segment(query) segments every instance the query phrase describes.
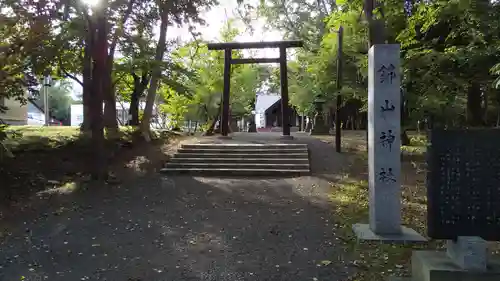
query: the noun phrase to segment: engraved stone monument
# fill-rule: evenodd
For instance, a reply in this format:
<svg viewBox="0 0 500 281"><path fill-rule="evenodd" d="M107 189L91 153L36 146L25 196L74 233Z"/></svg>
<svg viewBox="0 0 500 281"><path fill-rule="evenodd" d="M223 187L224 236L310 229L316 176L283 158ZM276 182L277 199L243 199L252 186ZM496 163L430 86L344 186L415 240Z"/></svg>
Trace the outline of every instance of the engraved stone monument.
<svg viewBox="0 0 500 281"><path fill-rule="evenodd" d="M401 168L400 155L400 71L400 47L396 44L373 45L369 50L368 91L368 138L369 198L369 224L354 224L353 229L358 238L362 240L410 241L426 241L426 239L412 229L401 226L401 195L400 172Z"/></svg>
<svg viewBox="0 0 500 281"><path fill-rule="evenodd" d="M427 215L429 236L436 239L455 239L459 236L479 236L487 240L500 240L500 146L498 142L500 135L500 129L441 130L435 129L431 131L430 139L431 143L427 155L428 168L427 183L428 211Z"/></svg>
<svg viewBox="0 0 500 281"><path fill-rule="evenodd" d="M446 251L414 251L412 257L412 278L393 278L389 280L428 281L455 281L459 280L474 281L492 281L500 280L500 260L489 257L488 241L500 241L500 161L500 146L497 141L500 137L500 129L443 130L433 129L430 136L430 145L427 151L427 195L428 237L435 239L447 239Z"/></svg>

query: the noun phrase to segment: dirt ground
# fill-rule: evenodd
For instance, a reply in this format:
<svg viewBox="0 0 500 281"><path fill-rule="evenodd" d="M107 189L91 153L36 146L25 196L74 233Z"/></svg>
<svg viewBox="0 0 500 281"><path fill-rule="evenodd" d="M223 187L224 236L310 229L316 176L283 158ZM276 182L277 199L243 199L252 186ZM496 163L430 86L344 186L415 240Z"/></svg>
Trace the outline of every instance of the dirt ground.
<svg viewBox="0 0 500 281"><path fill-rule="evenodd" d="M363 132L346 132L344 133L342 154L335 153L333 136L309 137L299 134L295 141L308 144L311 154L312 175L292 178L225 178L174 176L163 176L157 171L182 142L206 142L207 138L177 138L167 143L159 142L149 145L123 143L114 155L112 169L118 180L114 183L98 186L73 179L63 186L56 177L50 185L37 186L32 194L10 207L2 220L3 234L0 244L0 280L87 280L326 280L381 281L390 276L408 276L412 249L440 249L443 243L434 241L421 245L397 245L374 243L359 243L353 236L351 224L368 221L368 197L366 144ZM402 211L403 223L421 233L426 234L425 160L423 147L403 147L402 164ZM53 179L45 173L44 182Z"/></svg>
<svg viewBox="0 0 500 281"><path fill-rule="evenodd" d="M101 186L89 186L83 183L40 192L28 202L24 201L22 209L15 217L6 215L3 241L0 245L0 280L15 280L37 278L44 280L315 280L347 280L356 268L350 264L349 254L337 234L337 226L332 218L330 201L331 183L321 175L328 171L323 169L328 163L318 164L316 159L328 160L336 168L342 167L341 156L336 156L333 147L316 139L304 138L311 150L313 175L299 178L218 178L181 176L165 177L156 172L178 144L152 145L147 152L143 146L140 153L119 153L128 161L114 161L126 164L114 169L120 183Z"/></svg>

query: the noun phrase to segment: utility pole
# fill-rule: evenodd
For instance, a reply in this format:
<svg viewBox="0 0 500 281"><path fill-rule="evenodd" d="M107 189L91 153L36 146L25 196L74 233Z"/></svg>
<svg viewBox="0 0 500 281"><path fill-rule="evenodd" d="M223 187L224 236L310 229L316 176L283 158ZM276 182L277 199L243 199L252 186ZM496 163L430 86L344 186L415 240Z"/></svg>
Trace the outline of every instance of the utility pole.
<svg viewBox="0 0 500 281"><path fill-rule="evenodd" d="M45 122L45 126L50 126L50 121L49 102L49 89L47 88L51 87L51 79L50 75L48 75L44 77L43 82L43 94L44 104Z"/></svg>
<svg viewBox="0 0 500 281"><path fill-rule="evenodd" d="M340 110L342 103L342 96L340 92L342 85L341 81L342 81L342 59L343 47L342 49L343 41L343 28L341 25L338 30L338 42L337 65L337 88L338 92L336 100L335 136L336 152L341 153L341 129Z"/></svg>

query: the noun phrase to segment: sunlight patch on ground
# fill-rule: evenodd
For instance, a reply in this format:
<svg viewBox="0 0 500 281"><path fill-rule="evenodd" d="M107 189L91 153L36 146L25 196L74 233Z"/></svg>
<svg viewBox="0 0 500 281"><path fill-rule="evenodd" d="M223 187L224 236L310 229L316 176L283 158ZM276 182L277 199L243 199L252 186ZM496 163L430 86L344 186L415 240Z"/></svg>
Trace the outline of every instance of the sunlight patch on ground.
<svg viewBox="0 0 500 281"><path fill-rule="evenodd" d="M422 155L426 152L427 148L426 146L401 146L401 151L406 154L409 155Z"/></svg>
<svg viewBox="0 0 500 281"><path fill-rule="evenodd" d="M57 194L64 195L70 194L77 190L79 188L78 187L77 183L73 182L67 182L65 184L44 190L37 193L38 196L47 195Z"/></svg>
<svg viewBox="0 0 500 281"><path fill-rule="evenodd" d="M360 207L367 207L367 200L366 202L367 195L367 182L360 180L358 181L350 179L345 176L343 181L336 183L332 183L334 190L330 195L330 199L336 202L344 205L351 204L355 204Z"/></svg>
<svg viewBox="0 0 500 281"><path fill-rule="evenodd" d="M145 156L137 156L125 164L126 167L132 169L137 172L142 172L144 169L141 167L145 165L145 164L149 164L151 161Z"/></svg>
<svg viewBox="0 0 500 281"><path fill-rule="evenodd" d="M406 207L410 208L414 211L422 212L426 212L427 208L427 206L426 205L412 202L409 202L405 200L403 203Z"/></svg>

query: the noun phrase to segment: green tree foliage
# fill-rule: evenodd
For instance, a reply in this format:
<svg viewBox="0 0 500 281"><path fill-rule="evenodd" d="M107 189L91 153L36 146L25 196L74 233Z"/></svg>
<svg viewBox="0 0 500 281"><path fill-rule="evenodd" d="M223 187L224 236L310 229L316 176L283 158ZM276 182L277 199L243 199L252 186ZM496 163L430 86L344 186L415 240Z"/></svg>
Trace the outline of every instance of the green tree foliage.
<svg viewBox="0 0 500 281"><path fill-rule="evenodd" d="M278 30L284 33L284 38L292 38L305 40L307 50L316 50L319 46L323 35L325 31L325 17L329 15L336 7L336 1L332 0L271 0L267 1L261 0L257 1L257 5L254 1L237 0L240 4L240 14L245 22L251 27L253 18L264 18L268 29Z"/></svg>
<svg viewBox="0 0 500 281"><path fill-rule="evenodd" d="M191 102L189 98L167 87L163 87L160 93L163 98L168 102L159 105L159 108L162 113L166 114L169 121L169 127L174 128L178 128L182 123L185 119L185 115L188 113L188 109Z"/></svg>
<svg viewBox="0 0 500 281"><path fill-rule="evenodd" d="M72 100L71 96L72 90L72 84L67 80L63 80L57 82L53 85L49 87L45 87L49 98L49 108L50 116L60 121L70 120L70 109ZM38 99L35 100L35 102L40 108L44 108L44 99L41 94ZM45 86L43 86L40 92L43 93Z"/></svg>
<svg viewBox="0 0 500 281"><path fill-rule="evenodd" d="M198 41L191 41L174 51L172 55L174 63L182 64L189 71L194 75L191 79L182 80L189 90L189 92L192 96L188 114L192 118L204 122L215 119L220 112L220 105L223 88L224 51L209 51L206 44ZM231 115L240 117L247 116L253 108L257 91L261 88L261 83L265 81L267 77L267 68L257 65L252 65L232 65L231 70ZM228 42L232 41L242 32L235 25L234 20L229 20L226 25L222 28L220 35L223 42ZM242 52L235 50L232 55L233 58L242 58Z"/></svg>
<svg viewBox="0 0 500 281"><path fill-rule="evenodd" d="M72 79L83 87L82 101L84 106L84 131L89 131L93 123L92 137L96 158L102 158L93 165L102 171L98 173L103 176L104 156L102 123L109 129L116 129L116 89L124 89L122 82L135 83L135 78L139 77L139 83L133 84L130 93L138 100L146 90L150 90L148 110L144 114L145 131L149 130L149 122L152 106L159 84L167 85L182 94L182 84L178 82L185 74L178 65L170 63L166 53L172 49L171 43L165 40L168 26L190 26L190 31L195 35L194 24L203 23L200 15L206 9L216 4L216 0L187 0L175 1L153 0L101 0L97 6L90 7L80 0L5 0L0 2L0 98L15 98L25 103L29 91L36 96L40 88L39 79L48 73L55 77ZM101 122L101 105L103 101L105 105L105 122ZM161 26L159 39L152 33L157 24ZM139 120L139 109L135 110L136 124ZM115 52L124 56L115 59Z"/></svg>
<svg viewBox="0 0 500 281"><path fill-rule="evenodd" d="M418 121L425 121L444 126L473 126L498 125L500 118L500 95L498 91L500 71L500 24L500 5L499 1L479 0L472 1L454 0L447 1L433 0L428 1L408 0L378 0L373 13L375 18L384 24L384 42L401 44L402 54L402 86L405 126L416 127ZM356 0L332 2L331 9L324 17L325 28L313 23L317 17L312 17L308 24L315 27L308 34L318 34L321 38L319 48L307 48L297 53L295 61L289 63L290 102L303 112L310 108L315 95L322 96L332 108L338 91L335 86L337 70L337 31L340 25L344 26L343 63L343 87L340 93L344 96L344 118L353 118L366 111L367 95L367 56L369 44L369 25L364 16L364 7L368 1ZM312 42L311 37L300 32L305 22L299 22L301 10L313 11L308 9L293 9L300 0L266 1L259 5L259 14L265 16L268 23L286 30L286 38L294 38ZM254 14L255 8L244 4L241 9L250 11L244 15ZM277 75L271 80L275 88L279 87ZM356 128L362 127L364 122L358 122Z"/></svg>
<svg viewBox="0 0 500 281"><path fill-rule="evenodd" d="M493 83L493 87L497 89L500 89L500 63L497 63L491 70L492 74L497 76Z"/></svg>

